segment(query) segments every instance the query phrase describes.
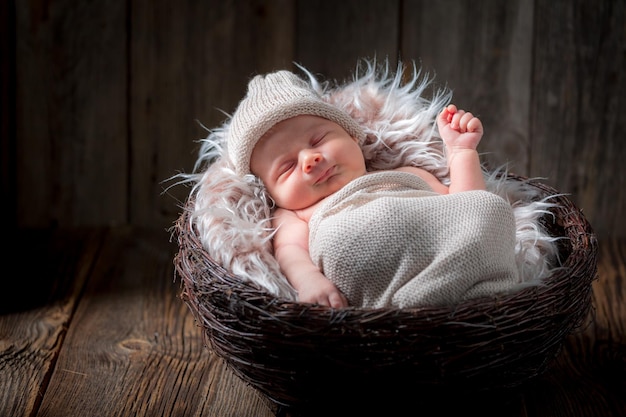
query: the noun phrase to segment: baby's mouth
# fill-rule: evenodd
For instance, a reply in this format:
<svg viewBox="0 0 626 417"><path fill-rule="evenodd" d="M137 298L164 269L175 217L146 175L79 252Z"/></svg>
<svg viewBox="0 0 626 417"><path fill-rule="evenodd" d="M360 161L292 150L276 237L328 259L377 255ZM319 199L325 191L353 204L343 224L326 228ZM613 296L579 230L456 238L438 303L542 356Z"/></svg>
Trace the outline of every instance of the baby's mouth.
<svg viewBox="0 0 626 417"><path fill-rule="evenodd" d="M322 173L317 179L314 184L319 184L327 180L334 172L334 166L330 166L329 168L325 169Z"/></svg>

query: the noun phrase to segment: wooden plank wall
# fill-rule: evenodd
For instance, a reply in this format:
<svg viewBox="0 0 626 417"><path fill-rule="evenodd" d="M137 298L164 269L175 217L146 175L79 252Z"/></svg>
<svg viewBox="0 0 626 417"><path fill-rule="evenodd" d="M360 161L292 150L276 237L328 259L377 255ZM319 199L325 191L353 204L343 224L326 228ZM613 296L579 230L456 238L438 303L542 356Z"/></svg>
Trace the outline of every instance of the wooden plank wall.
<svg viewBox="0 0 626 417"><path fill-rule="evenodd" d="M3 2L2 83L3 201L15 225L32 227L128 224L166 228L172 224L189 189L180 186L163 193L172 174L192 171L199 140L208 133L200 126L216 127L226 119L222 111L233 112L251 75L281 68L293 68L294 61L327 78L340 80L350 77L359 58L413 60L454 90L454 102L482 117L487 132L480 147L490 165L506 163L518 174L545 177L547 183L568 194L583 209L599 236L626 237L626 223L621 218L626 208L626 148L623 137L626 127L625 0L515 0L509 1L427 0L178 0L81 1L77 0L19 1Z"/></svg>

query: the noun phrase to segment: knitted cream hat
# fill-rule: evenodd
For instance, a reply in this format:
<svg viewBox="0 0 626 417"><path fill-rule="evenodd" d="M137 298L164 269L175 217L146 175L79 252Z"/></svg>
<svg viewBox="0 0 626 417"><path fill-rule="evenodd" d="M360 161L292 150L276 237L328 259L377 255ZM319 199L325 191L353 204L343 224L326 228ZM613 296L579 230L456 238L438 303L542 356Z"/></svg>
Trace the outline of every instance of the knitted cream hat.
<svg viewBox="0 0 626 417"><path fill-rule="evenodd" d="M338 124L361 143L365 135L363 130L357 122L346 112L326 102L302 79L290 72L284 70L264 75L258 75L249 82L247 94L240 103L231 120L227 142L228 154L235 167L237 174L242 176L250 173L250 160L253 149L257 142L271 127L284 120L300 115L312 115L322 117Z"/></svg>

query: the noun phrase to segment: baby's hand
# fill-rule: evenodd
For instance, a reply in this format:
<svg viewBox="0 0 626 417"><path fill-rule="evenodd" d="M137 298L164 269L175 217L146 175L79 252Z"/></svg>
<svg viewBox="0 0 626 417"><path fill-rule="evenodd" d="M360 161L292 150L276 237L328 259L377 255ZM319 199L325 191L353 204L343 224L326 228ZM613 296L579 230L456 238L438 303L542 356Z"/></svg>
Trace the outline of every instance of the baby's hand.
<svg viewBox="0 0 626 417"><path fill-rule="evenodd" d="M472 113L457 109L456 105L450 104L441 112L437 120L439 131L446 146L450 151L467 150L465 149L476 150L483 134L483 129L482 122L476 117L474 117Z"/></svg>
<svg viewBox="0 0 626 417"><path fill-rule="evenodd" d="M348 307L348 303L345 297L330 280L321 274L315 276L307 277L303 282L300 288L298 288L298 299L300 302L315 303L336 308Z"/></svg>

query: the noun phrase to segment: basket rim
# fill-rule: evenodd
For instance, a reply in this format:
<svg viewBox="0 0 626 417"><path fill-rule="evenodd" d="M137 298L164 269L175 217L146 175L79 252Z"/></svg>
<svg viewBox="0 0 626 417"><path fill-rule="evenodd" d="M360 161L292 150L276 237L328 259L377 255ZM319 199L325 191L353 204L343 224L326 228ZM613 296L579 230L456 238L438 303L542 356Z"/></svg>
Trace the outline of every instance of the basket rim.
<svg viewBox="0 0 626 417"><path fill-rule="evenodd" d="M264 297L268 299L267 308L276 312L286 309L301 309L309 312L330 313L339 310L347 314L367 314L379 315L385 311L395 316L409 313L406 315L427 314L431 317L439 313L446 315L462 309L492 306L496 308L510 301L532 294L538 294L549 291L572 274L577 277L591 276L596 277L598 244L596 236L589 222L567 195L559 193L555 188L540 181L516 174L506 174L508 180L522 181L540 190L546 195L553 195L558 204L553 213L555 217L561 220L564 236L572 243L568 246L571 250L562 264L562 268L555 269L544 281L543 285L524 288L514 292L460 301L453 306L431 306L404 308L392 307L371 308L351 306L340 309L283 299L274 295L252 282L246 281L232 273L218 263L203 248L199 251L204 264L223 277L225 286L235 293L252 294L256 297ZM174 232L178 238L179 248L186 242L197 248L202 247L197 231L190 218L195 196L190 195L176 223ZM180 252L175 259L176 265L180 263ZM181 275L178 267L176 273Z"/></svg>

